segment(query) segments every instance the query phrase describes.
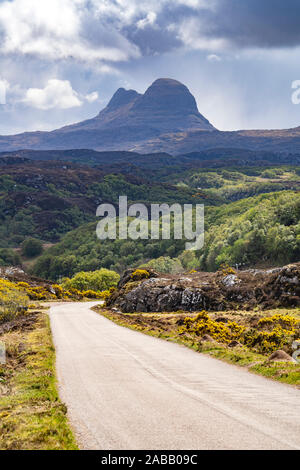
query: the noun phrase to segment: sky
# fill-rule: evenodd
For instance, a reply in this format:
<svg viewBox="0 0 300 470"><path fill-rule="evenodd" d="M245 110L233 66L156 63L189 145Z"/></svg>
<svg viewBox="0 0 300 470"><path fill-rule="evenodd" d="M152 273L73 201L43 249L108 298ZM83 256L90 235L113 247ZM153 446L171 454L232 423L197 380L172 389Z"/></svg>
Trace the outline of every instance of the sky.
<svg viewBox="0 0 300 470"><path fill-rule="evenodd" d="M0 0L0 134L5 135L34 130L49 130L96 116L118 88L135 89L142 94L155 79L165 77L174 78L185 84L196 98L199 110L219 130L292 128L300 125L300 93L296 94L300 84L300 0L68 0Z"/></svg>

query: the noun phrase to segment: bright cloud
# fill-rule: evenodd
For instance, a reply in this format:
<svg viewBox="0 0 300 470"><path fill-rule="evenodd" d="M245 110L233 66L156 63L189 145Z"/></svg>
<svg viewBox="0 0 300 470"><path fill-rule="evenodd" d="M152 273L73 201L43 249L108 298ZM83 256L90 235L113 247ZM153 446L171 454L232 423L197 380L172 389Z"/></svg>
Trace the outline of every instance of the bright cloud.
<svg viewBox="0 0 300 470"><path fill-rule="evenodd" d="M148 25L152 25L154 24L157 17L156 13L154 12L149 12L146 17L142 19L137 22L137 27L141 29L143 29Z"/></svg>
<svg viewBox="0 0 300 470"><path fill-rule="evenodd" d="M25 97L22 101L28 105L41 110L47 110L55 108L61 109L65 109L82 106L83 102L80 99L78 94L74 91L69 81L65 80L49 79L44 89L32 88L28 89Z"/></svg>
<svg viewBox="0 0 300 470"><path fill-rule="evenodd" d="M211 54L207 56L207 60L211 62L220 62L222 60L221 57L215 54Z"/></svg>
<svg viewBox="0 0 300 470"><path fill-rule="evenodd" d="M98 100L99 99L99 95L98 92L93 92L91 93L86 95L85 98L89 103L92 103Z"/></svg>
<svg viewBox="0 0 300 470"><path fill-rule="evenodd" d="M117 30L109 31L106 25L100 22L87 7L89 1L85 0L14 0L0 3L0 33L2 37L0 48L0 54L11 54L15 53L40 56L41 58L50 60L71 58L85 62L102 61L114 62L127 60L132 57L139 56L138 48L134 45L129 43ZM98 23L98 31L92 38L89 34L89 22ZM96 30L95 25L92 27Z"/></svg>

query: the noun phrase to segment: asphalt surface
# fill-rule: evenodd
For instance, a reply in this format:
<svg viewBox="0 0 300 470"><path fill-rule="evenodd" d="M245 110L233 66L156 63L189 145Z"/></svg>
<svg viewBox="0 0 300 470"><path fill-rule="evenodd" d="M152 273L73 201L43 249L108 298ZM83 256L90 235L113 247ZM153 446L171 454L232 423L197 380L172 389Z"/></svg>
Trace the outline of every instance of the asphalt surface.
<svg viewBox="0 0 300 470"><path fill-rule="evenodd" d="M70 420L81 449L118 450L158 449L172 450L199 449L300 449L300 390L249 373L245 370L197 353L185 347L151 337L119 326L89 309L100 302L71 303L55 306L50 309L51 326L57 353L57 368L60 396L67 406Z"/></svg>

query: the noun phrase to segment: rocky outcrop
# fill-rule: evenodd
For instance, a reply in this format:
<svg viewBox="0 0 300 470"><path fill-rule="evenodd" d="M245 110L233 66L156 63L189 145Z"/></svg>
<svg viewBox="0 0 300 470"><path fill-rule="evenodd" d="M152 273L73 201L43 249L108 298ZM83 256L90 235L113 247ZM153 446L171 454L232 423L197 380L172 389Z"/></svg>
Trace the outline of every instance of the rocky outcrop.
<svg viewBox="0 0 300 470"><path fill-rule="evenodd" d="M155 312L184 310L185 311L198 311L204 309L208 311L222 311L239 308L246 309L252 309L258 305L262 308L293 307L300 306L300 263L295 264L272 270L257 270L241 271L234 274L227 274L222 272L212 273L197 273L181 275L165 275L149 270L149 278L139 281L133 281L132 276L133 270L127 270L121 279L118 288L107 302L109 306L118 308L124 312Z"/></svg>

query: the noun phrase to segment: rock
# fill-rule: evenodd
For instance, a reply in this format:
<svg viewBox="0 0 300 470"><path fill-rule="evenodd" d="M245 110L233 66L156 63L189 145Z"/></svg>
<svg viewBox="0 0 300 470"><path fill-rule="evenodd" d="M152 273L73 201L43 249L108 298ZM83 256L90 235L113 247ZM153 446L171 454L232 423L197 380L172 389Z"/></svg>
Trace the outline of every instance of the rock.
<svg viewBox="0 0 300 470"><path fill-rule="evenodd" d="M292 284L297 285L299 284L299 278L295 276L296 277L291 278L283 276L279 278L279 282L284 283Z"/></svg>
<svg viewBox="0 0 300 470"><path fill-rule="evenodd" d="M138 94L135 90L126 90L123 88L119 88L114 94L109 103L108 104L106 109L111 111L116 109L121 108L134 102L137 98L141 96L142 95Z"/></svg>
<svg viewBox="0 0 300 470"><path fill-rule="evenodd" d="M291 356L288 355L285 351L281 350L276 350L278 351L273 352L268 359L268 361L275 362L294 362Z"/></svg>
<svg viewBox="0 0 300 470"><path fill-rule="evenodd" d="M220 323L228 323L228 319L225 317L219 317L215 319L215 322Z"/></svg>
<svg viewBox="0 0 300 470"><path fill-rule="evenodd" d="M222 280L222 284L226 287L232 287L236 285L236 284L240 282L240 281L236 275L232 274L225 276Z"/></svg>
<svg viewBox="0 0 300 470"><path fill-rule="evenodd" d="M108 306L114 306L126 313L135 312L169 312L181 310L188 312L195 312L203 310L219 312L238 309L251 310L258 307L262 309L284 307L295 307L300 306L300 263L291 266L283 267L278 270L254 272L252 270L239 272L238 276L233 274L223 277L218 273L196 272L193 277L180 274L161 274L149 269L149 278L133 282L131 277L133 270L127 270L122 277L116 290L108 300ZM218 322L226 322L226 318L216 316ZM255 325L260 316L251 319L251 324ZM289 282L281 282L282 277L287 278Z"/></svg>
<svg viewBox="0 0 300 470"><path fill-rule="evenodd" d="M238 347L242 347L243 345L239 342L235 340L231 341L228 345L228 347L233 348Z"/></svg>
<svg viewBox="0 0 300 470"><path fill-rule="evenodd" d="M210 335L206 334L200 339L203 341L209 342L213 342L215 341Z"/></svg>

